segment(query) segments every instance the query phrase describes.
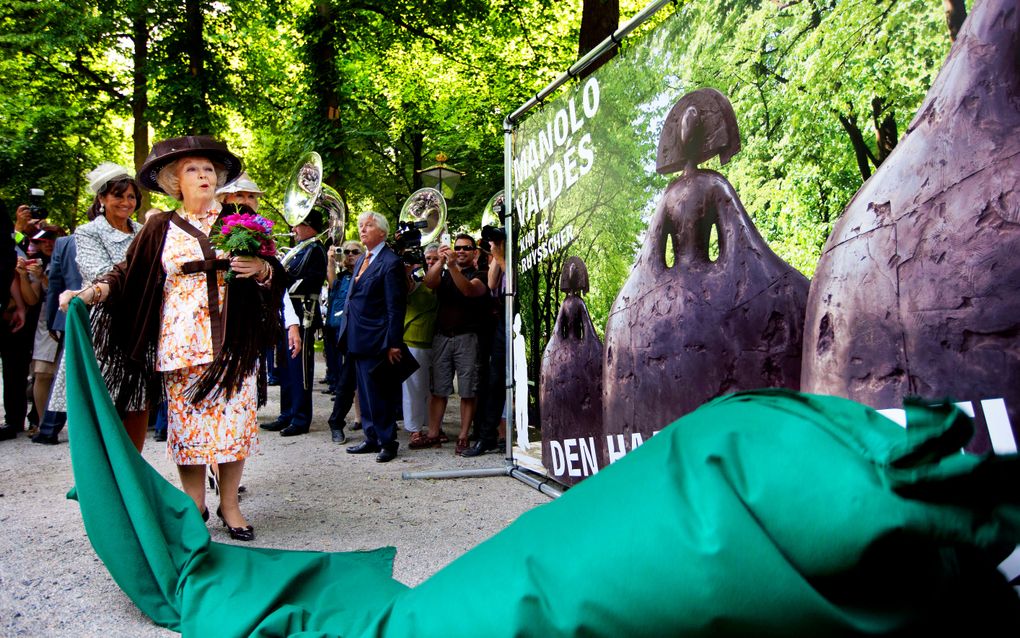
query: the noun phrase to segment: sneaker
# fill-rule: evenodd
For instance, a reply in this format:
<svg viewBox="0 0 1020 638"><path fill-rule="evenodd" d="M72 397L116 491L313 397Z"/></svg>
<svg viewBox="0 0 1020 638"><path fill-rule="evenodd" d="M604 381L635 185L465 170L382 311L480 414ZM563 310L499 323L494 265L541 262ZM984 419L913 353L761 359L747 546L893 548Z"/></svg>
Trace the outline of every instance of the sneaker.
<svg viewBox="0 0 1020 638"><path fill-rule="evenodd" d="M480 439L472 446L461 452L460 455L464 457L475 457L490 452L498 451L498 448L495 443L483 443Z"/></svg>
<svg viewBox="0 0 1020 638"><path fill-rule="evenodd" d="M347 439L346 438L344 431L341 427L337 429L331 429L332 440L334 443L341 444L345 443Z"/></svg>

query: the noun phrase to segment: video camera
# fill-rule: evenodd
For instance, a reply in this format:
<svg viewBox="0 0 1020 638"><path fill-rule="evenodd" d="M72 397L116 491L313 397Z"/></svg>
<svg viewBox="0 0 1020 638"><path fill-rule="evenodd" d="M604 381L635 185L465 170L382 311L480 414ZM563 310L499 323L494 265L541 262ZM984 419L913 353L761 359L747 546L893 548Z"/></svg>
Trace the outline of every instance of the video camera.
<svg viewBox="0 0 1020 638"><path fill-rule="evenodd" d="M493 226L483 226L481 233L481 239L479 242L479 248L487 253L491 253L491 246L493 242L505 242L507 237L505 228Z"/></svg>
<svg viewBox="0 0 1020 638"><path fill-rule="evenodd" d="M47 219L48 213L43 204L43 197L45 193L44 189L32 188L29 191L29 201L28 205L32 219Z"/></svg>
<svg viewBox="0 0 1020 638"><path fill-rule="evenodd" d="M414 222L398 221L394 238L389 244L391 250L398 254L406 265L421 265L425 263L423 249L421 245L422 234L421 229L427 227L428 221L423 220Z"/></svg>

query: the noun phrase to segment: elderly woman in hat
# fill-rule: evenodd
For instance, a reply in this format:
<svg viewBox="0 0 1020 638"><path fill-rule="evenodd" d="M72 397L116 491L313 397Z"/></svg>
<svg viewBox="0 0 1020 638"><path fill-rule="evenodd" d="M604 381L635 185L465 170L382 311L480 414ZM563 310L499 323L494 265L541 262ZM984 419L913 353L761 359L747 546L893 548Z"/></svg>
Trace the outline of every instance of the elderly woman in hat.
<svg viewBox="0 0 1020 638"><path fill-rule="evenodd" d="M96 350L106 377L119 390L115 399L118 406L131 403L146 387L150 404L165 393L168 409L168 454L177 465L183 488L206 518L205 465L217 462L221 481L219 515L234 540L252 541L256 534L239 509L238 492L245 460L257 447L256 409L260 397L265 397L264 374L258 376L259 354L280 336L279 311L285 277L274 258L228 256L214 249L208 237L222 209L215 196L217 189L241 173L241 161L223 144L205 136L188 136L156 143L137 176L144 188L165 193L182 202L177 210L151 215L128 251L125 260L87 289L60 296L63 306L75 295L88 304L97 304ZM236 274L227 286L225 275L229 268ZM252 300L256 302L238 308L235 302Z"/></svg>

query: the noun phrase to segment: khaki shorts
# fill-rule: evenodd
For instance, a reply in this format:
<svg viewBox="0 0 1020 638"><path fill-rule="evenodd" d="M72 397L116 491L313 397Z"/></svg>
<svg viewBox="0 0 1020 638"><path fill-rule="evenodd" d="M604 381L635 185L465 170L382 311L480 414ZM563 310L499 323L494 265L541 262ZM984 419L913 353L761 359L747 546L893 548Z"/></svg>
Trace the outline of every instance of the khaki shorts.
<svg viewBox="0 0 1020 638"><path fill-rule="evenodd" d="M32 374L44 374L55 375L57 367L55 363L42 360L32 360Z"/></svg>
<svg viewBox="0 0 1020 638"><path fill-rule="evenodd" d="M473 332L450 337L437 333L433 339L432 360L433 371L431 389L433 395L444 397L449 397L453 392L453 376L457 376L459 397L469 399L475 397L478 385L478 337Z"/></svg>

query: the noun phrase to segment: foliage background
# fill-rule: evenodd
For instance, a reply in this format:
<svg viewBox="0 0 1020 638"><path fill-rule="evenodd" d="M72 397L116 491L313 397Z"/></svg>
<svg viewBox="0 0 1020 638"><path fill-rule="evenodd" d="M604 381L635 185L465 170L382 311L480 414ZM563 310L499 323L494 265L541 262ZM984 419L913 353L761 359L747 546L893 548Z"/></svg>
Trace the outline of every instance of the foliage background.
<svg viewBox="0 0 1020 638"><path fill-rule="evenodd" d="M576 56L582 1L438 0L425 6L403 0L126 0L118 3L105 0L0 0L0 197L12 212L31 187L45 187L53 221L72 228L82 222L90 200L83 174L104 159L139 167L153 141L182 134L211 134L224 140L243 157L252 176L267 192L266 203L278 209L292 166L303 152L316 149L323 157L329 183L341 193L354 213L373 208L394 219L407 196L421 185L414 172L435 163L435 154L446 153L449 164L468 173L450 206L451 227L477 228L484 204L503 184L502 118L563 70ZM623 2L625 12L636 13L640 2ZM174 203L157 196L152 205L170 207Z"/></svg>

